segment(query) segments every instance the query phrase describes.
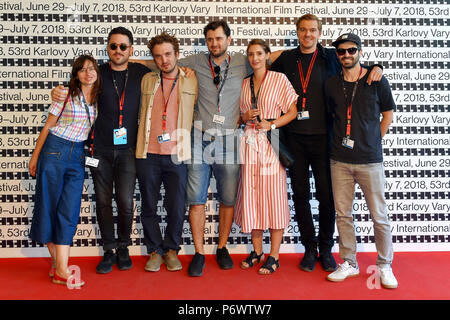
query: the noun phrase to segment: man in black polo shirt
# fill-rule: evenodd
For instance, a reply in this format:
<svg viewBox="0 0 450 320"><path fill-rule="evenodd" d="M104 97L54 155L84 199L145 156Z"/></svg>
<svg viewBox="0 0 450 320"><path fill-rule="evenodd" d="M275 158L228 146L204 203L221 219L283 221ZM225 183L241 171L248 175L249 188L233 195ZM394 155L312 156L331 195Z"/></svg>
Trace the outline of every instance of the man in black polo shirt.
<svg viewBox="0 0 450 320"><path fill-rule="evenodd" d="M289 169L297 222L299 226L301 241L305 248L305 254L300 263L300 269L310 272L314 270L317 259L319 259L324 270L329 271L335 270L337 266L331 252L334 242L333 238L335 221L335 214L331 184L329 161L329 142L331 134L329 116L327 115L324 96L324 84L327 79L341 71L341 66L336 56L334 48L324 48L318 42L322 28L320 19L312 14L307 14L299 18L296 24L299 47L291 50L283 51L271 66L271 70L284 73L288 77L299 96L297 104L298 117L286 126L288 143L295 160L294 166ZM310 180L309 169L310 165L313 172L316 190L315 195L319 203L319 230L317 239L310 204ZM381 69L376 67L371 73L368 82L380 80L381 76ZM320 253L318 258L318 249Z"/></svg>
<svg viewBox="0 0 450 320"><path fill-rule="evenodd" d="M93 149L91 171L94 184L96 199L96 213L103 243L104 257L97 267L97 273L109 273L116 262L119 270L129 270L132 266L128 246L131 242L130 237L133 218L133 197L136 179L135 152L138 122L137 123L141 94L140 90L141 78L151 70L138 63L132 63L128 61L133 52L133 37L130 31L123 27L118 27L111 30L108 36L107 51L110 61L100 66L102 81L102 87L98 102L98 114L91 137ZM66 93L59 87L52 91L52 100L64 101ZM115 233L115 224L112 207L113 193L117 206L117 239Z"/></svg>

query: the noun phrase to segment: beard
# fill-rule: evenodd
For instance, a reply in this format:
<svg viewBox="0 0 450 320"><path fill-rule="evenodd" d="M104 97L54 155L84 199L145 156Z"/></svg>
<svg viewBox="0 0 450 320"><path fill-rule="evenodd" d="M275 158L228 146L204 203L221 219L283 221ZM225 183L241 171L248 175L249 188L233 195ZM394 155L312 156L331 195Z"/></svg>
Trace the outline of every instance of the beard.
<svg viewBox="0 0 450 320"><path fill-rule="evenodd" d="M341 59L341 62L342 68L348 69L352 69L354 67L359 64L359 56L352 59L352 62L349 61L351 60L348 60ZM347 64L346 60L347 61L349 62Z"/></svg>
<svg viewBox="0 0 450 320"><path fill-rule="evenodd" d="M176 63L170 70L165 71L160 68L159 69L165 74L171 74L177 67Z"/></svg>
<svg viewBox="0 0 450 320"><path fill-rule="evenodd" d="M214 54L210 51L211 56L214 58L218 58L224 56L227 52L227 48L225 48L225 49L221 51L217 54Z"/></svg>

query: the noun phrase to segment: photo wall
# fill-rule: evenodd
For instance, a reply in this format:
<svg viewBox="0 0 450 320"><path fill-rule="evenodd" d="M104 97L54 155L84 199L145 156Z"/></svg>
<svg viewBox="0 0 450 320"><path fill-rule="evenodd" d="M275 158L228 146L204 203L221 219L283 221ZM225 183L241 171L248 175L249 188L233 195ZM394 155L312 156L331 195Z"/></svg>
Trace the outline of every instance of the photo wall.
<svg viewBox="0 0 450 320"><path fill-rule="evenodd" d="M164 30L180 39L180 57L207 51L202 28L212 20L226 18L232 30L230 52L245 52L248 42L255 37L267 40L273 51L298 47L295 26L296 19L307 12L322 18L323 30L320 43L326 47L342 33L351 32L358 34L363 41L363 63L368 64L378 63L384 65L384 75L389 80L397 106L392 126L383 140L386 181L385 189L393 235L394 251L450 251L450 241L450 6L447 0L311 0L245 1L241 0L205 1L54 1L8 0L0 3L0 257L48 256L46 248L28 239L33 212L35 181L28 173L28 163L40 131L47 118L51 87L67 83L74 58L84 53L90 53L102 63L107 61L106 36L113 27L124 26L131 30L135 38L135 59L150 59L147 41ZM86 171L79 225L73 243L72 256L101 255L100 235L95 214L95 197L90 172ZM357 188L353 207L359 251L375 251L373 227L361 190ZM218 240L218 207L215 185L213 180L208 198L205 234L206 253L214 253ZM291 211L291 224L285 231L281 252L303 252L294 213L290 183L288 178L288 194ZM131 254L146 254L142 241L143 231L140 222L140 194L136 183L134 219ZM245 253L251 250L250 234L241 234L238 226L233 225L228 246L231 253ZM188 218L186 212L181 254L194 254L194 249ZM159 207L162 231L166 225L166 215L161 201ZM318 222L318 204L313 195L311 202L315 222ZM269 247L269 231L264 238L266 252ZM311 175L311 189L315 191L314 180ZM162 188L161 199L165 196Z"/></svg>

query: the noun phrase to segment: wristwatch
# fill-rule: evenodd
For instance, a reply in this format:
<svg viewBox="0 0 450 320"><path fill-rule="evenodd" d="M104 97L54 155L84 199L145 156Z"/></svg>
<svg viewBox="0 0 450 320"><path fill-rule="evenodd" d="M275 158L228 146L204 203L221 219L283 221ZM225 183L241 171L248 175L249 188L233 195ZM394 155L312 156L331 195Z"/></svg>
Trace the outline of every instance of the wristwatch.
<svg viewBox="0 0 450 320"><path fill-rule="evenodd" d="M271 130L275 130L276 129L276 125L272 120L271 125Z"/></svg>

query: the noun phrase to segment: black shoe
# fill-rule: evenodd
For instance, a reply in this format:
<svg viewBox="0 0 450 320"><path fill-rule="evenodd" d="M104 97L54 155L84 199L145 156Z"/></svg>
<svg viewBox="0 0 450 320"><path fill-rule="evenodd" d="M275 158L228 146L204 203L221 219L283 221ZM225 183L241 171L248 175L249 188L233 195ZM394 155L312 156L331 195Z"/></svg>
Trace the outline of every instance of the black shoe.
<svg viewBox="0 0 450 320"><path fill-rule="evenodd" d="M234 266L233 260L232 260L226 247L224 247L220 249L218 248L216 252L216 259L221 269L232 269Z"/></svg>
<svg viewBox="0 0 450 320"><path fill-rule="evenodd" d="M320 252L319 259L319 260L324 271L329 272L335 271L337 269L337 265L335 260L333 256L330 251L326 251L324 252Z"/></svg>
<svg viewBox="0 0 450 320"><path fill-rule="evenodd" d="M313 246L314 247L308 247L305 249L305 253L303 258L300 263L300 269L304 271L311 272L315 269L315 264L317 260L317 257L318 253L317 248Z"/></svg>
<svg viewBox="0 0 450 320"><path fill-rule="evenodd" d="M112 271L112 267L116 262L117 261L117 257L115 253L111 250L107 250L104 254L103 258L96 268L96 272L101 274L105 274L110 272Z"/></svg>
<svg viewBox="0 0 450 320"><path fill-rule="evenodd" d="M127 270L131 269L132 265L132 261L129 255L129 251L127 247L119 247L117 250L117 261L118 269L124 271L122 270Z"/></svg>
<svg viewBox="0 0 450 320"><path fill-rule="evenodd" d="M199 253L195 253L195 254L189 266L188 271L188 275L194 277L198 277L202 276L204 267L205 265L205 256Z"/></svg>

